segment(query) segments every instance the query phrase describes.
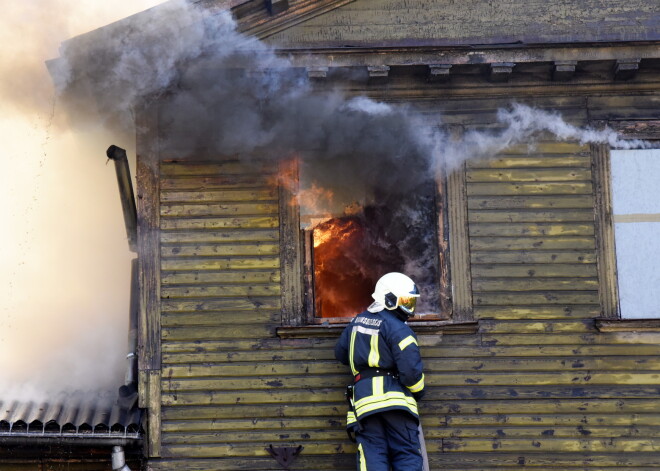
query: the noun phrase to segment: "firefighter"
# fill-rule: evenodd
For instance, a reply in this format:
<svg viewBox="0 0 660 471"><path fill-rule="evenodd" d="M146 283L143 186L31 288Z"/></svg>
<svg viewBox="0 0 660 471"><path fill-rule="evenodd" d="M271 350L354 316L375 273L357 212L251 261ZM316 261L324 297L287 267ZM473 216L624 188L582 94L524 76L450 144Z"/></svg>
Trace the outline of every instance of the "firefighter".
<svg viewBox="0 0 660 471"><path fill-rule="evenodd" d="M335 357L342 363L350 366L355 381L347 390L350 405L347 423L350 436L353 431L358 447L358 471L423 471L423 462L418 430L419 418L417 404L424 392L424 377L421 358L416 337L406 322L413 315L420 292L412 279L401 273L391 272L378 279L373 295L374 302L363 312L357 315L343 331L335 348Z"/></svg>

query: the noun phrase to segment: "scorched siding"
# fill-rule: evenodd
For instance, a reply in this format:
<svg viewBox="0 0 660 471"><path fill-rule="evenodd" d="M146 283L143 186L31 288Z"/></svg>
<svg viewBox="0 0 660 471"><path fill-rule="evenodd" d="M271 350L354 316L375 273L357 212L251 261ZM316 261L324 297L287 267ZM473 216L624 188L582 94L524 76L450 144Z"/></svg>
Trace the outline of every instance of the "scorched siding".
<svg viewBox="0 0 660 471"><path fill-rule="evenodd" d="M266 164L165 162L160 164L160 219L162 371L161 460L152 464L153 469L180 469L184 462L195 469L273 469L277 465L264 449L268 446L305 446L305 452L297 463L307 463L312 469L335 469L337 451L341 451L346 441L342 422L345 369L333 359L333 340L278 340L274 331L282 323L280 277L279 195L274 176L276 165Z"/></svg>

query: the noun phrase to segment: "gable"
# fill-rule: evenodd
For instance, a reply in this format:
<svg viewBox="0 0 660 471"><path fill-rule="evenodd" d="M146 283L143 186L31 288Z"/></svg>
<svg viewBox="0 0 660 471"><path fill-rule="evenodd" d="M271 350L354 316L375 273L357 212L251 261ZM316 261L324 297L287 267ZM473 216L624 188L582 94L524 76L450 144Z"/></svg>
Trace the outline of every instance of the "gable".
<svg viewBox="0 0 660 471"><path fill-rule="evenodd" d="M633 0L622 2L615 0L563 0L551 6L544 0L511 0L494 2L481 0L419 0L411 1L389 0L358 0L268 37L268 42L283 48L387 46L447 46L595 42L660 40L660 11L649 0Z"/></svg>

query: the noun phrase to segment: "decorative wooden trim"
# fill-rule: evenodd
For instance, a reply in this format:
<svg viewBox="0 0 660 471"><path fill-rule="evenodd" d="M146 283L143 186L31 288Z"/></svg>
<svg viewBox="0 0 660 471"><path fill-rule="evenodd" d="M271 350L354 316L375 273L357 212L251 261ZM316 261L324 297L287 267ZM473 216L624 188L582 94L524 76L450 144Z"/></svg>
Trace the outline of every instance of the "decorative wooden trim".
<svg viewBox="0 0 660 471"><path fill-rule="evenodd" d="M296 202L296 196L298 189L298 179L299 173L297 160L288 160L279 162L279 175L287 175L287 184L280 183L279 188L280 271L281 276L282 325L299 326L304 320L303 309L303 289L304 283L302 269L303 260L302 256L299 206Z"/></svg>
<svg viewBox="0 0 660 471"><path fill-rule="evenodd" d="M440 313L444 318L451 319L453 310L452 301L451 271L450 266L450 237L448 208L447 177L439 172L436 176L436 231L438 243L438 273Z"/></svg>
<svg viewBox="0 0 660 471"><path fill-rule="evenodd" d="M154 458L160 457L161 453L161 386L161 370L153 370L148 372L148 388L147 393L148 401L150 405L147 411L147 437L145 451L147 457Z"/></svg>
<svg viewBox="0 0 660 471"><path fill-rule="evenodd" d="M610 153L608 145L603 144L591 144L592 169L595 204L596 250L599 281L599 294L601 309L601 316L605 318L619 318L619 312L614 230L612 219L612 203Z"/></svg>
<svg viewBox="0 0 660 471"><path fill-rule="evenodd" d="M660 332L660 319L595 319L595 327L601 332Z"/></svg>
<svg viewBox="0 0 660 471"><path fill-rule="evenodd" d="M136 112L137 136L137 169L136 173L137 187L138 237L139 290L138 341L138 379L140 406L148 408L148 445L145 449L146 457L160 457L160 418L161 408L160 385L161 361L160 258L160 199L158 113L155 104L145 104Z"/></svg>
<svg viewBox="0 0 660 471"><path fill-rule="evenodd" d="M447 321L423 322L425 321L415 322L409 322L410 326L415 333L419 335L436 335L440 334L447 335L473 334L478 331L478 323L474 321L459 322ZM277 336L284 339L299 338L337 338L348 324L347 322L342 324L314 325L290 327L281 327L277 328Z"/></svg>
<svg viewBox="0 0 660 471"><path fill-rule="evenodd" d="M601 127L607 126L617 132L621 137L629 139L660 140L660 120L635 120L631 121L627 120L621 120L617 121L602 121L595 123L597 125Z"/></svg>
<svg viewBox="0 0 660 471"><path fill-rule="evenodd" d="M292 3L286 10L275 16L271 16L264 7L263 14L253 15L249 17L239 19L238 24L238 31L263 39L284 30L345 5L353 2L356 0L323 0L319 2L318 0L304 0ZM232 11L240 7L244 2L240 2Z"/></svg>
<svg viewBox="0 0 660 471"><path fill-rule="evenodd" d="M449 228L449 253L453 299L453 312L452 317L455 322L469 321L473 319L472 280L471 275L469 237L467 207L467 199L465 181L465 166L463 165L448 175L447 183Z"/></svg>
<svg viewBox="0 0 660 471"><path fill-rule="evenodd" d="M137 113L137 175L138 247L140 312L139 321L138 365L140 370L149 370L160 369L161 354L160 347L161 336L160 315L160 202L159 156L158 115L155 105L146 106Z"/></svg>

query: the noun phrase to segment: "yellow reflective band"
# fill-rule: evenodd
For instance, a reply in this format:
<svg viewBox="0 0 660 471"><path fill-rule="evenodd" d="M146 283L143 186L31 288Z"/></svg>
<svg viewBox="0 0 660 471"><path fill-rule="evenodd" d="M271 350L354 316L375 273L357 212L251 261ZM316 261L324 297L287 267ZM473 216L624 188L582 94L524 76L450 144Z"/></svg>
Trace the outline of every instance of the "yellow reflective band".
<svg viewBox="0 0 660 471"><path fill-rule="evenodd" d="M359 400L355 404L356 412L358 417L365 413L381 409L392 407L401 407L406 408L416 415L418 415L418 410L416 401L412 398L399 391L390 391L390 392L377 396L368 396Z"/></svg>
<svg viewBox="0 0 660 471"><path fill-rule="evenodd" d="M415 338L411 335L402 340L398 345L401 351L402 351L408 346L412 344L418 345L418 344Z"/></svg>
<svg viewBox="0 0 660 471"><path fill-rule="evenodd" d="M360 467L360 471L367 471L366 458L364 455L362 444L358 444L358 450Z"/></svg>
<svg viewBox="0 0 660 471"><path fill-rule="evenodd" d="M347 414L347 426L352 424L356 422L356 419L355 414L353 411L349 411Z"/></svg>
<svg viewBox="0 0 660 471"><path fill-rule="evenodd" d="M351 333L351 335L349 347L349 361L352 372L354 376L358 374L358 372L355 367L354 362L354 349L355 341L357 333L357 330L354 328Z"/></svg>
<svg viewBox="0 0 660 471"><path fill-rule="evenodd" d="M368 365L371 367L378 367L380 358L379 354L379 350L378 343L379 337L380 336L376 335L371 336L370 344L371 348L370 353L368 359Z"/></svg>
<svg viewBox="0 0 660 471"><path fill-rule="evenodd" d="M381 395L385 394L384 393L384 376L376 376L372 378L372 391L374 396Z"/></svg>
<svg viewBox="0 0 660 471"><path fill-rule="evenodd" d="M415 384L411 386L407 386L407 388L411 391L409 392L415 393L420 391L425 388L424 387L424 374L422 374L422 376L420 380Z"/></svg>

